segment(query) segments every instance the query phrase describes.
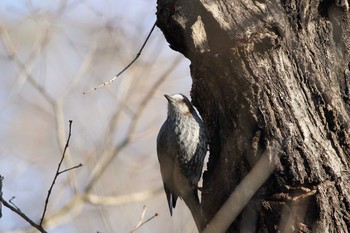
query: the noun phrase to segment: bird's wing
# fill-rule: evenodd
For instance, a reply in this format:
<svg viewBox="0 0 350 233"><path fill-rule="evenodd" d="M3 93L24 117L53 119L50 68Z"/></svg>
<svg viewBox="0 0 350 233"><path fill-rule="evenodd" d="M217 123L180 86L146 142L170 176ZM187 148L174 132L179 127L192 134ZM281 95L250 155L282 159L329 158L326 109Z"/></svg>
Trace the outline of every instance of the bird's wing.
<svg viewBox="0 0 350 233"><path fill-rule="evenodd" d="M160 166L161 174L163 182L163 184L166 195L171 216L172 214L172 209L175 208L178 196L171 192L171 191L174 187L173 180L173 172L175 164L176 156L176 152L172 149L171 145L168 144L169 142L168 134L165 133L165 125L163 125L158 135L157 140L157 151L158 159Z"/></svg>
<svg viewBox="0 0 350 233"><path fill-rule="evenodd" d="M171 217L172 215L172 209L175 208L177 199L178 197L176 195L172 194L168 187L167 187L165 183L163 183L165 192L167 197L168 206L170 211Z"/></svg>

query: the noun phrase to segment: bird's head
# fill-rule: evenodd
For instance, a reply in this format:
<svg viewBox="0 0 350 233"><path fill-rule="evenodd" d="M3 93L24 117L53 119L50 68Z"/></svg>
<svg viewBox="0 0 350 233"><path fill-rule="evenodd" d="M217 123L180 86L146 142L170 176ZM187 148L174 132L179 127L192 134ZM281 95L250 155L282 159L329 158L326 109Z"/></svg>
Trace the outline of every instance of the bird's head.
<svg viewBox="0 0 350 233"><path fill-rule="evenodd" d="M187 97L182 94L178 94L166 95L165 93L164 97L168 100L168 116L170 117L174 117L179 115L184 116L185 116L192 113L194 110L194 109L191 103L188 99Z"/></svg>

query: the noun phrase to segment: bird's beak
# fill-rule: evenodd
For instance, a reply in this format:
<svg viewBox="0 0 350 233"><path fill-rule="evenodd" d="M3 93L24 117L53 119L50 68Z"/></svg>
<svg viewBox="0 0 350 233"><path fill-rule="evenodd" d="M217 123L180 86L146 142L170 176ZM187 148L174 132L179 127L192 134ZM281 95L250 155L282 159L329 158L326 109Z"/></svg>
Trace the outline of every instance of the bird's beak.
<svg viewBox="0 0 350 233"><path fill-rule="evenodd" d="M163 96L169 101L167 102L171 102L173 100L172 97L166 94Z"/></svg>

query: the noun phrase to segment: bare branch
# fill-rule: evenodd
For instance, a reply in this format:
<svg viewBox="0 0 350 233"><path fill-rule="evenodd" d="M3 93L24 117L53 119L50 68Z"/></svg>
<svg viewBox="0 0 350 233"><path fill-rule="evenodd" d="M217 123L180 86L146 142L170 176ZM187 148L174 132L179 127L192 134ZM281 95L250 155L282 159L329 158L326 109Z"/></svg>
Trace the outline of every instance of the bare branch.
<svg viewBox="0 0 350 233"><path fill-rule="evenodd" d="M274 171L275 167L269 159L269 154L268 156L266 151L261 157L257 163L247 175L236 188L234 192L230 196L213 218L204 230L203 233L210 233L225 232L249 201L251 198L265 181L267 180L273 171Z"/></svg>
<svg viewBox="0 0 350 233"><path fill-rule="evenodd" d="M69 143L71 136L71 132L72 120L69 120L69 132L68 137L63 153L60 161L57 168L55 176L51 185L48 191L48 194L45 201L45 205L44 208L40 222L40 226L41 226L44 220L45 215L47 208L47 207L52 190L58 176L61 172L60 171L61 166L65 156L67 149L69 145Z"/></svg>
<svg viewBox="0 0 350 233"><path fill-rule="evenodd" d="M19 210L20 211L19 207L15 206L17 205L12 201L13 199L14 201L15 197L14 195L9 201L10 205L11 203L12 205L13 206Z"/></svg>
<svg viewBox="0 0 350 233"><path fill-rule="evenodd" d="M119 205L128 203L141 202L149 199L163 192L163 188L159 188L155 190L149 190L132 193L130 193L123 195L103 196L91 194L83 194L82 197L85 201L91 204L98 205Z"/></svg>
<svg viewBox="0 0 350 233"><path fill-rule="evenodd" d="M115 76L115 77L108 81L103 83L100 85L96 87L95 87L83 92L83 94L86 94L90 92L98 89L99 88L103 87L112 83L113 82L124 72L136 61L141 54L153 31L156 25L156 22L155 22L152 27L144 42L136 56L125 68L116 75Z"/></svg>
<svg viewBox="0 0 350 233"><path fill-rule="evenodd" d="M129 233L134 233L142 226L153 219L154 218L158 216L158 213L155 213L152 217L148 218L145 222L144 219L144 217L146 213L147 207L148 206L144 205L140 220L136 227L134 227L136 228Z"/></svg>
<svg viewBox="0 0 350 233"><path fill-rule="evenodd" d="M59 175L65 172L78 168L83 166L81 163L77 165L67 169L61 171L57 174Z"/></svg>
<svg viewBox="0 0 350 233"><path fill-rule="evenodd" d="M126 204L130 203L143 202L152 198L157 195L161 194L163 192L163 188L161 186L159 189L153 190L142 191L123 195L117 195L103 196L92 194L76 194L74 198L72 199L55 213L49 216L45 222L45 227L53 226L55 222L60 222L61 224L64 222L69 222L73 217L78 215L83 209L83 204L88 203L93 205L106 206L112 206Z"/></svg>
<svg viewBox="0 0 350 233"><path fill-rule="evenodd" d="M41 224L39 225L34 222L18 208L12 205L3 199L2 194L1 187L2 189L2 182L3 178L0 174L0 201L1 203L12 211L14 212L21 217L26 221L32 226L38 230L43 233L47 233L45 229L41 226Z"/></svg>
<svg viewBox="0 0 350 233"><path fill-rule="evenodd" d="M9 202L5 201L2 196L2 182L3 178L4 177L0 176L0 200L2 204L11 210L16 213L33 226L41 232L46 232L43 228L42 226L50 196L54 185L58 176L63 173L68 171L82 166L82 164L77 165L73 167L60 171L61 166L65 156L69 143L71 136L71 132L72 120L70 120L69 123L69 133L63 153L60 161L54 178L50 188L49 188L47 197L46 197L44 209L42 215L39 225L34 222L19 209L12 201L14 198L13 196L9 201ZM0 218L1 216L1 204L0 206Z"/></svg>
<svg viewBox="0 0 350 233"><path fill-rule="evenodd" d="M66 141L67 136L64 129L65 129L65 121L66 123L65 117L63 111L63 99L59 99L61 100L57 100L53 107L55 119L56 135L57 144L59 145L63 145ZM75 172L71 172L67 174L69 183L72 190L76 193L77 182L76 179ZM65 167L72 167L76 164L72 161L72 157L70 155L70 151L68 147L66 153L65 151L65 156L64 163ZM64 148L62 148L62 154Z"/></svg>
<svg viewBox="0 0 350 233"><path fill-rule="evenodd" d="M135 228L132 232L135 232L142 224L147 210L147 206L145 204L143 207L143 211L142 211L139 223L137 224Z"/></svg>

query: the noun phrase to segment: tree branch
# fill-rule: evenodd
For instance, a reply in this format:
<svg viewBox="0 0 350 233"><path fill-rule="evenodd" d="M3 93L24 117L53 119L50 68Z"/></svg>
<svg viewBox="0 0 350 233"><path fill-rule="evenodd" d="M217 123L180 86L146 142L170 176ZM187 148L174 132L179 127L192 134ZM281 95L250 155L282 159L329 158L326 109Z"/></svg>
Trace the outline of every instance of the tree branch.
<svg viewBox="0 0 350 233"><path fill-rule="evenodd" d="M47 231L43 228L41 224L39 225L37 224L33 221L18 208L12 205L3 199L2 194L2 180L5 178L0 175L0 201L4 206L8 208L12 211L14 212L25 220L32 226L38 230L43 233L47 233ZM1 211L0 212L0 218L1 216ZM1 210L1 206L0 205L0 210Z"/></svg>
<svg viewBox="0 0 350 233"><path fill-rule="evenodd" d="M71 132L72 120L70 120L69 123L69 135L60 161L54 178L52 183L48 191L48 194L45 201L45 204L41 219L39 224L37 224L33 221L19 209L16 205L11 202L14 198L13 196L9 201L9 202L5 201L2 196L2 182L4 178L0 174L0 218L2 217L1 206L2 208L1 203L2 204L20 216L31 225L38 230L43 233L46 233L46 230L42 227L46 211L47 211L47 207L52 190L58 176L63 173L73 169L81 167L82 166L81 162L80 164L70 168L60 171L61 166L65 156L65 154L69 145L69 143L71 136Z"/></svg>
<svg viewBox="0 0 350 233"><path fill-rule="evenodd" d="M55 183L57 179L60 174L72 169L77 168L82 166L82 164L80 164L71 168L65 169L67 170L60 171L61 166L63 161L65 157L66 152L69 146L69 142L71 137L71 132L72 120L69 120L69 132L65 147L60 161L57 168L56 173L53 180L51 185L48 191L48 194L45 201L45 205L44 208L40 222L40 226L42 226L47 209L47 207L52 190Z"/></svg>
<svg viewBox="0 0 350 233"><path fill-rule="evenodd" d="M261 186L269 177L276 167L272 164L274 163L270 161L270 156L265 152L261 157L257 163L247 175L236 188L234 192L230 196L213 218L204 230L203 233L218 233L225 232L240 213L256 192Z"/></svg>
<svg viewBox="0 0 350 233"><path fill-rule="evenodd" d="M141 53L149 39L156 25L156 22L155 22L152 27L144 42L136 56L125 68L116 75L115 76L115 77L108 81L103 83L100 85L96 87L95 87L83 92L83 94L86 94L90 92L98 89L99 88L103 87L112 83L113 82L125 71L136 61L141 54Z"/></svg>
<svg viewBox="0 0 350 233"><path fill-rule="evenodd" d="M147 207L148 206L144 205L140 220L136 227L129 233L137 233L135 232L145 224L150 221L154 218L160 215L157 213L156 213L152 216L146 220L144 220L145 215L146 213Z"/></svg>
<svg viewBox="0 0 350 233"><path fill-rule="evenodd" d="M59 175L65 172L78 168L83 166L81 163L77 165L67 169L61 171L57 174Z"/></svg>

